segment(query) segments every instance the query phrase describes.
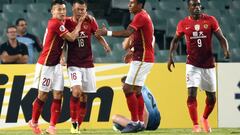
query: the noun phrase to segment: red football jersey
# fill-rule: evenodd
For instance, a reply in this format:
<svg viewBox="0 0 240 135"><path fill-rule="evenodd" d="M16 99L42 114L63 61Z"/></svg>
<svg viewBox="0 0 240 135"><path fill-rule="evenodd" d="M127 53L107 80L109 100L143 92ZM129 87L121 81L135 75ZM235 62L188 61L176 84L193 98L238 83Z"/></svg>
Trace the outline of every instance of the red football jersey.
<svg viewBox="0 0 240 135"><path fill-rule="evenodd" d="M59 20L55 18L53 18L48 21L48 25L46 30L45 33L43 43L43 49L37 62L43 65L52 66L57 65L60 61L60 57L62 53L62 49L61 48L63 45L64 40L63 40L61 36L62 36L69 31L65 28L64 23Z"/></svg>
<svg viewBox="0 0 240 135"><path fill-rule="evenodd" d="M148 13L144 10L142 10L142 11L136 14L133 19L129 26L136 30L135 31L132 36L133 41L132 43L134 48L133 59L134 60L139 61L150 62L154 62L154 29L152 21Z"/></svg>
<svg viewBox="0 0 240 135"><path fill-rule="evenodd" d="M91 36L98 28L97 22L96 22L95 18L91 16L90 18L85 19L81 26L81 32L80 30L78 39L73 42L68 42L68 52L67 65L70 66L82 67L86 68L93 67L93 58L91 46ZM72 18L68 18L65 22L65 26L70 32L74 30L77 24L77 22L74 22Z"/></svg>
<svg viewBox="0 0 240 135"><path fill-rule="evenodd" d="M177 36L181 36L185 34L186 43L187 47L187 64L189 64L202 68L213 68L214 66L214 62L212 42L212 38L213 32L215 32L219 30L219 25L215 17L204 14L202 14L200 18L201 19L195 20L189 16L185 18L178 23L176 34Z"/></svg>

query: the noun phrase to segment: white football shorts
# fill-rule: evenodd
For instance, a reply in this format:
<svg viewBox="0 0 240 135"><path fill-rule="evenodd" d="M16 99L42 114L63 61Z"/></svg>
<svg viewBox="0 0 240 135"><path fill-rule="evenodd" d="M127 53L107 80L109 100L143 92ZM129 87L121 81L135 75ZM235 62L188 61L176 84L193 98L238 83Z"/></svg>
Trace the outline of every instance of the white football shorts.
<svg viewBox="0 0 240 135"><path fill-rule="evenodd" d="M204 90L210 92L216 92L216 73L215 68L208 68L208 69L196 67L192 65L188 64L186 64L186 83L188 88L191 87L198 87L202 90Z"/></svg>
<svg viewBox="0 0 240 135"><path fill-rule="evenodd" d="M72 87L78 85L80 85L85 93L95 93L96 91L96 81L95 72L94 68L83 68L71 66L72 67L68 67L68 73L70 82L70 86Z"/></svg>
<svg viewBox="0 0 240 135"><path fill-rule="evenodd" d="M148 74L149 74L152 67L153 67L153 63L137 61L132 61L130 64L130 68L128 73L127 76L125 83L130 84L128 85L143 86Z"/></svg>
<svg viewBox="0 0 240 135"><path fill-rule="evenodd" d="M63 91L64 87L64 80L62 66L59 64L54 66L50 66L42 65L38 63L37 62L35 69L35 75L33 84L33 88L35 88L39 90L44 92L48 92L52 90L61 91Z"/></svg>

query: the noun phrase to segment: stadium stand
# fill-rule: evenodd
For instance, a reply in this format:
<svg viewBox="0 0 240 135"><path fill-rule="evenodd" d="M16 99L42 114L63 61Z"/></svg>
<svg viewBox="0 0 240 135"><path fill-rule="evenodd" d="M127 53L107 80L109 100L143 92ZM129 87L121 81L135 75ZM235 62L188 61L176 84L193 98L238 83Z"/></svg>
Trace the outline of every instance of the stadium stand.
<svg viewBox="0 0 240 135"><path fill-rule="evenodd" d="M187 4L186 0L146 0L145 8L149 13L154 24L156 41L155 53L157 62L166 62L168 55L170 42L175 32L177 23L181 19L188 15L187 8ZM0 29L0 44L6 39L5 32L5 27L10 24L15 24L16 19L20 17L26 18L28 23L29 32L33 33L39 36L42 40L47 22L47 20L51 17L50 10L49 0L1 0L0 7L0 24L4 29ZM201 0L203 11L211 15L214 15L218 20L224 34L228 40L231 49L232 55L231 61L240 61L240 39L237 34L240 30L240 18L239 14L240 10L240 0ZM133 16L129 14L128 7L129 0L101 0L101 2L93 0L88 0L89 13L95 17L100 28L104 23L109 30L121 30L127 27L130 20ZM124 52L121 47L121 43L123 39L105 37L109 43L113 52L110 54L106 55L101 45L93 37L93 51L96 57L94 62L122 62L122 56ZM220 61L223 57L222 50L217 39L213 37L214 52ZM182 61L186 56L186 52L182 52L186 47L185 43L182 41L177 52L176 60ZM68 2L67 7L67 15L71 15L71 6Z"/></svg>
<svg viewBox="0 0 240 135"><path fill-rule="evenodd" d="M11 3L18 4L25 4L34 3L36 1L34 0L11 0Z"/></svg>

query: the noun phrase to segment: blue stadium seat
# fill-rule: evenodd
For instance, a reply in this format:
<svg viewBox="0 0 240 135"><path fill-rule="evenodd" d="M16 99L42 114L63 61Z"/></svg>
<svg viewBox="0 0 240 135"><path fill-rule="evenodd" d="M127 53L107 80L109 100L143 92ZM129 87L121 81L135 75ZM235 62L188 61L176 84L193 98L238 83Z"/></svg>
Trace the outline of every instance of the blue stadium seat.
<svg viewBox="0 0 240 135"><path fill-rule="evenodd" d="M236 9L240 9L240 1L239 0L235 0L231 2L230 8Z"/></svg>
<svg viewBox="0 0 240 135"><path fill-rule="evenodd" d="M163 62L167 62L169 54L169 50L158 50L160 51L156 52L157 57L155 58L156 60L154 61Z"/></svg>
<svg viewBox="0 0 240 135"><path fill-rule="evenodd" d="M206 9L203 11L209 15L215 16L216 19L219 20L221 16L221 14L219 10L217 9Z"/></svg>
<svg viewBox="0 0 240 135"><path fill-rule="evenodd" d="M2 20L8 23L9 24L10 24L14 25L16 20L19 18L24 18L24 14L20 12L4 12L2 13L0 18L4 19Z"/></svg>
<svg viewBox="0 0 240 135"><path fill-rule="evenodd" d="M3 12L15 13L16 11L22 13L26 10L26 5L22 4L6 4L4 5L3 6Z"/></svg>
<svg viewBox="0 0 240 135"><path fill-rule="evenodd" d="M1 11L2 9L4 4L9 4L9 0L1 0L0 9Z"/></svg>
<svg viewBox="0 0 240 135"><path fill-rule="evenodd" d="M36 0L36 3L48 3L50 6L51 2L50 0L49 0Z"/></svg>
<svg viewBox="0 0 240 135"><path fill-rule="evenodd" d="M104 25L108 28L110 26L107 20L105 19L99 19L95 20L97 21L99 27L101 28L103 23L104 24L106 24Z"/></svg>
<svg viewBox="0 0 240 135"><path fill-rule="evenodd" d="M119 25L120 26L111 26L110 25L109 30L116 31L124 30L125 28L123 26Z"/></svg>
<svg viewBox="0 0 240 135"><path fill-rule="evenodd" d="M128 7L129 0L111 0L111 6L112 8L121 9L126 9L127 11Z"/></svg>
<svg viewBox="0 0 240 135"><path fill-rule="evenodd" d="M167 0L165 1L160 1L159 4L159 9L166 10L174 11L177 10L181 9L185 7L183 2L180 0ZM158 3L153 3L156 4Z"/></svg>
<svg viewBox="0 0 240 135"><path fill-rule="evenodd" d="M175 57L174 55L175 62L186 62L186 60L187 56L185 55L176 55Z"/></svg>
<svg viewBox="0 0 240 135"><path fill-rule="evenodd" d="M10 1L14 4L25 4L34 3L34 0L12 0Z"/></svg>
<svg viewBox="0 0 240 135"><path fill-rule="evenodd" d="M231 61L234 62L240 62L240 48L232 48L231 51L231 55L232 53L231 57Z"/></svg>
<svg viewBox="0 0 240 135"><path fill-rule="evenodd" d="M27 6L27 10L28 12L39 13L49 13L50 9L50 5L43 3L38 3L34 4L28 4Z"/></svg>
<svg viewBox="0 0 240 135"><path fill-rule="evenodd" d="M218 0L211 0L209 1L208 2L208 8L211 9L215 9L224 10L228 7L230 6L231 2L230 0L221 0L221 2Z"/></svg>

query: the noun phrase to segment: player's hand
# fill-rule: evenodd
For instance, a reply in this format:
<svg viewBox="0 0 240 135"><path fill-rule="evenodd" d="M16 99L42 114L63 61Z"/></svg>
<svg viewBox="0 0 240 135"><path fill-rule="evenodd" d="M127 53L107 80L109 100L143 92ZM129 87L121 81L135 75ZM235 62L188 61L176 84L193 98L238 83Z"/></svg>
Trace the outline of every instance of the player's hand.
<svg viewBox="0 0 240 135"><path fill-rule="evenodd" d="M98 36L106 36L107 35L107 31L108 31L105 25L106 24L103 24L101 29L96 30L95 35Z"/></svg>
<svg viewBox="0 0 240 135"><path fill-rule="evenodd" d="M88 16L87 11L84 15L79 18L78 22L82 23Z"/></svg>
<svg viewBox="0 0 240 135"><path fill-rule="evenodd" d="M229 51L225 51L224 53L224 57L225 59L229 59L230 57L230 52Z"/></svg>
<svg viewBox="0 0 240 135"><path fill-rule="evenodd" d="M132 51L128 51L123 58L124 62L126 63L130 63L132 60L133 56L133 52Z"/></svg>
<svg viewBox="0 0 240 135"><path fill-rule="evenodd" d="M111 47L110 49L109 45L105 45L107 46L104 46L104 49L106 53L110 53L111 51Z"/></svg>
<svg viewBox="0 0 240 135"><path fill-rule="evenodd" d="M175 69L175 65L173 60L171 56L168 61L168 62L167 66L169 71L172 72L171 67L172 64Z"/></svg>
<svg viewBox="0 0 240 135"><path fill-rule="evenodd" d="M60 62L60 63L62 66L66 66L67 65L66 62L65 57L61 57Z"/></svg>
<svg viewBox="0 0 240 135"><path fill-rule="evenodd" d="M2 55L3 57L8 56L8 53L5 51L3 51Z"/></svg>

